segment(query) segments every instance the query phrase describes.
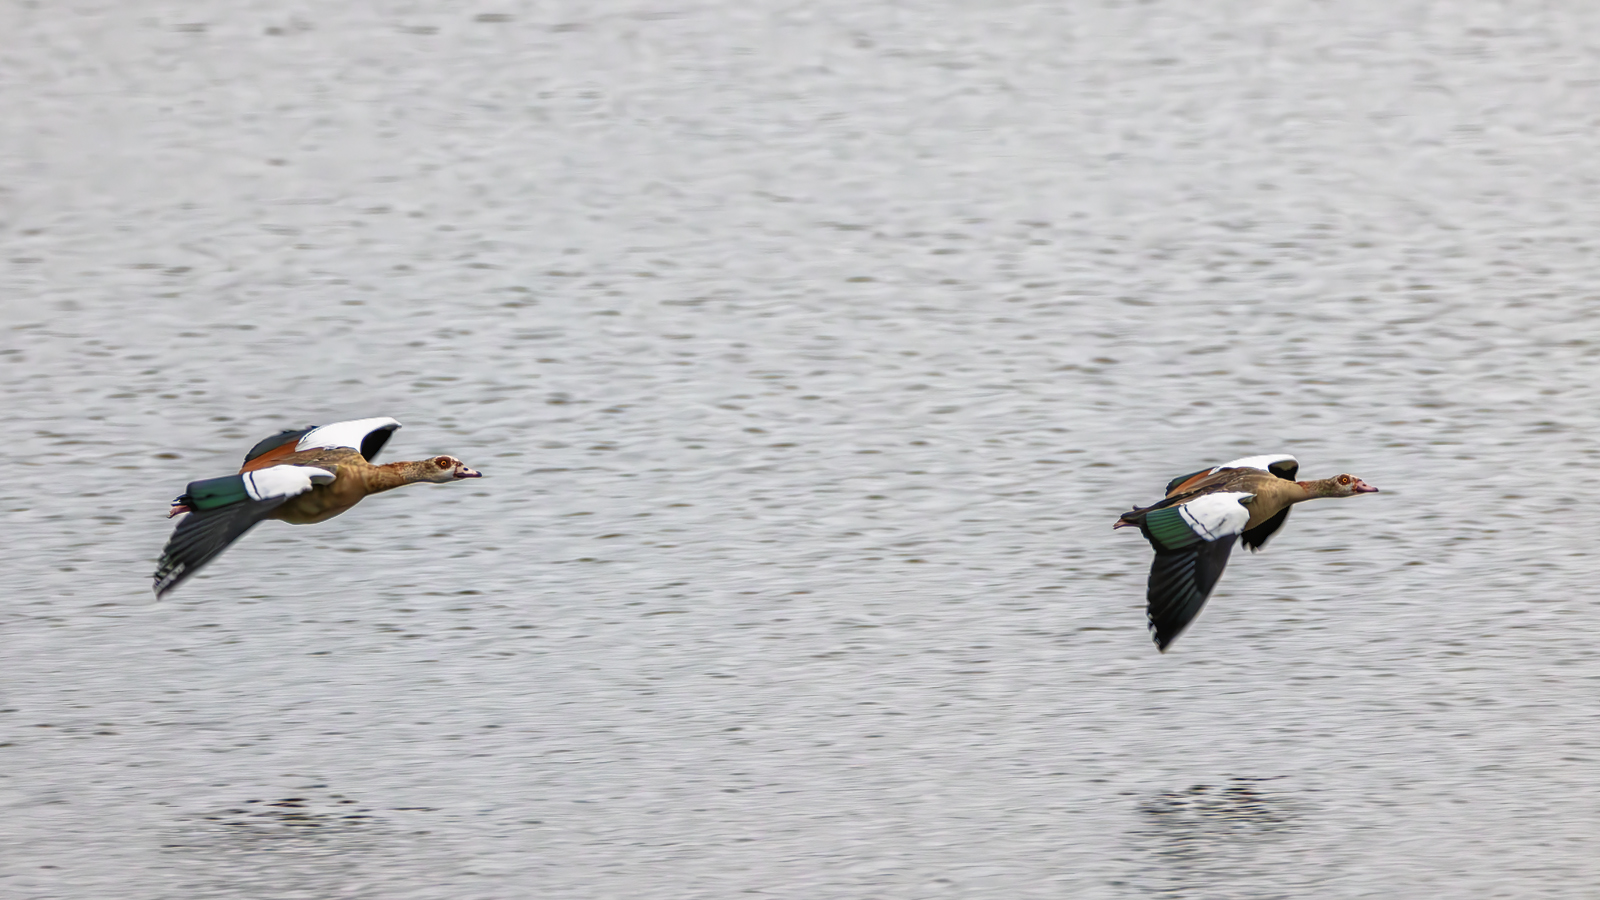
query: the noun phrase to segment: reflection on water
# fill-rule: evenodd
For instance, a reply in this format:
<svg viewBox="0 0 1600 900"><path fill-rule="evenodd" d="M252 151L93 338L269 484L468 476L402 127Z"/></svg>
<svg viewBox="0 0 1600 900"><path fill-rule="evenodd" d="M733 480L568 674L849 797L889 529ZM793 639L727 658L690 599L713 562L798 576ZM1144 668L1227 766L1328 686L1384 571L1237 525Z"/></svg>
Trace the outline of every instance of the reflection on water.
<svg viewBox="0 0 1600 900"><path fill-rule="evenodd" d="M457 859L431 840L424 809L379 810L315 784L302 784L291 797L251 798L204 812L180 815L173 827L160 830L162 863L185 897L309 897L328 896L380 898L403 896L414 887L418 870L441 879L468 877Z"/></svg>
<svg viewBox="0 0 1600 900"><path fill-rule="evenodd" d="M201 817L204 821L240 832L261 835L275 835L288 834L300 829L326 829L332 827L350 827L369 824L374 818L369 809L359 806L356 801L332 794L330 807L319 810L306 797L292 797L266 801L258 799L247 800L235 807L229 808Z"/></svg>
<svg viewBox="0 0 1600 900"><path fill-rule="evenodd" d="M1290 800L1261 790L1260 784L1271 779L1250 778L1233 776L1225 786L1195 785L1183 791L1163 793L1140 804L1139 811L1152 828L1146 834L1165 837L1171 845L1162 853L1175 861L1191 857L1207 841L1245 842L1273 835L1291 822Z"/></svg>
<svg viewBox="0 0 1600 900"><path fill-rule="evenodd" d="M1245 890L1249 896L1275 896L1253 892L1261 888L1251 883L1264 878L1281 886L1286 879L1279 867L1283 856L1264 853L1267 844L1284 839L1304 812L1304 802L1270 789L1276 779L1234 776L1219 785L1197 784L1183 790L1160 793L1138 803L1138 821L1129 834L1139 856L1146 861L1132 882L1152 895L1208 897L1233 895L1234 891Z"/></svg>

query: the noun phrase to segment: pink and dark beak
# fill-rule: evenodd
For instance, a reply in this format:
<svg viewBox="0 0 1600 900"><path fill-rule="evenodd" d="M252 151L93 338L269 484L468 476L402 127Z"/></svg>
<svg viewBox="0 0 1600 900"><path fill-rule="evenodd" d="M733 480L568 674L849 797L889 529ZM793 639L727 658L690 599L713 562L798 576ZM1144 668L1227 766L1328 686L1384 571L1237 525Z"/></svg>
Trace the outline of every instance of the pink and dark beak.
<svg viewBox="0 0 1600 900"><path fill-rule="evenodd" d="M1357 479L1353 487L1353 492L1358 494L1363 493L1375 493L1380 492L1378 488L1369 485L1362 481Z"/></svg>
<svg viewBox="0 0 1600 900"><path fill-rule="evenodd" d="M454 471L454 475L457 479L474 478L478 478L482 477L482 473L463 465L458 465Z"/></svg>

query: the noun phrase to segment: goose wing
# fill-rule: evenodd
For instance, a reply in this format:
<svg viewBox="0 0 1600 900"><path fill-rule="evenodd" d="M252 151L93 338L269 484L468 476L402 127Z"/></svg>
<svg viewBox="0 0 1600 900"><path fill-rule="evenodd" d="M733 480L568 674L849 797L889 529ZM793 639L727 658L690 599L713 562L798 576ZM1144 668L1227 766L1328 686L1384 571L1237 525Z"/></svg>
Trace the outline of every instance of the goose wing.
<svg viewBox="0 0 1600 900"><path fill-rule="evenodd" d="M296 430L288 430L258 442L247 455L241 472L252 471L283 463L292 455L309 450L328 449L349 449L358 453L371 463L401 424L391 417L373 417Z"/></svg>
<svg viewBox="0 0 1600 900"><path fill-rule="evenodd" d="M1278 513L1254 528L1243 531L1241 535L1243 544L1253 551L1259 551L1269 538L1279 530L1286 521L1291 508L1287 506Z"/></svg>
<svg viewBox="0 0 1600 900"><path fill-rule="evenodd" d="M1147 586L1147 614L1153 638L1163 652L1199 613L1225 568L1233 546L1250 515L1244 504L1255 495L1239 491L1211 490L1179 503L1146 511L1138 520L1139 527L1156 551Z"/></svg>
<svg viewBox="0 0 1600 900"><path fill-rule="evenodd" d="M154 575L154 590L159 598L193 574L290 498L312 489L315 484L332 482L335 474L320 468L281 465L239 474L192 482L174 505L189 510L167 542Z"/></svg>
<svg viewBox="0 0 1600 900"><path fill-rule="evenodd" d="M1268 454L1237 459L1216 467L1218 471L1229 468L1252 468L1264 470L1282 479L1295 480L1299 466L1297 459L1293 455L1283 454Z"/></svg>
<svg viewBox="0 0 1600 900"><path fill-rule="evenodd" d="M1298 460L1289 454L1267 454L1236 459L1215 467L1204 469L1174 478L1166 485L1166 496L1170 497L1182 493L1201 487L1206 478L1227 469L1248 468L1261 469L1285 480L1294 480L1298 471Z"/></svg>
<svg viewBox="0 0 1600 900"><path fill-rule="evenodd" d="M267 500L239 503L212 510L190 512L181 520L165 547L154 575L154 590L159 599L198 570L267 516L275 508L283 504L289 498L281 497Z"/></svg>
<svg viewBox="0 0 1600 900"><path fill-rule="evenodd" d="M1235 540L1230 536L1216 541L1202 541L1182 550L1168 551L1158 550L1150 571L1147 592L1147 616L1152 637L1163 653L1199 613L1225 568Z"/></svg>

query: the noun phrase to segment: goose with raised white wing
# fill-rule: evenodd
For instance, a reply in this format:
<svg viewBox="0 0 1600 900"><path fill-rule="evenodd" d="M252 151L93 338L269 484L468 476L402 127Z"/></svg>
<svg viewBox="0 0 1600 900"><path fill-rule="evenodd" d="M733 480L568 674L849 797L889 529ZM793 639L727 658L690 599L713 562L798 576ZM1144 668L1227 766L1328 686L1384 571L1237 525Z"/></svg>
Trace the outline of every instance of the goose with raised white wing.
<svg viewBox="0 0 1600 900"><path fill-rule="evenodd" d="M377 465L372 462L401 423L392 418L376 417L281 432L254 445L238 474L190 482L185 493L173 501L168 517L186 513L167 543L154 576L157 597L175 588L260 521L275 519L294 524L318 523L344 512L369 495L418 482L445 483L482 476L451 455Z"/></svg>
<svg viewBox="0 0 1600 900"><path fill-rule="evenodd" d="M1147 586L1147 614L1153 638L1162 653L1195 617L1219 580L1237 538L1255 552L1283 525L1293 504L1307 500L1378 492L1360 479L1347 474L1315 481L1295 481L1299 461L1285 453L1247 457L1172 479L1164 499L1148 507L1137 507L1121 515L1113 527L1138 527L1156 551Z"/></svg>

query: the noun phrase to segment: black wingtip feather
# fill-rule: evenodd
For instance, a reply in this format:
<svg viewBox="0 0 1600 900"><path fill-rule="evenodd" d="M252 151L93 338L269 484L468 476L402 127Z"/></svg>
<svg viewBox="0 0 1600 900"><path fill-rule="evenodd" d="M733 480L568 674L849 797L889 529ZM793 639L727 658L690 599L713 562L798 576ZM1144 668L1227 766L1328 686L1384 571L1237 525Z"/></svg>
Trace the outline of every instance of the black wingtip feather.
<svg viewBox="0 0 1600 900"><path fill-rule="evenodd" d="M380 426L367 434L362 441L358 452L369 462L373 462L399 426L399 424Z"/></svg>
<svg viewBox="0 0 1600 900"><path fill-rule="evenodd" d="M1272 535L1279 530L1286 521L1290 511L1290 507L1286 507L1280 512L1256 527L1242 532L1241 537L1243 544L1253 552L1258 552Z"/></svg>
<svg viewBox="0 0 1600 900"><path fill-rule="evenodd" d="M288 498L274 498L269 500L234 504L209 511L190 512L181 519L165 547L153 577L156 596L160 598L186 580L254 526L265 518L268 513Z"/></svg>
<svg viewBox="0 0 1600 900"><path fill-rule="evenodd" d="M1151 568L1147 593L1147 615L1152 636L1159 650L1164 653L1173 642L1195 618L1206 601L1225 567L1235 539L1227 537L1213 542L1202 542L1177 551L1158 551Z"/></svg>

